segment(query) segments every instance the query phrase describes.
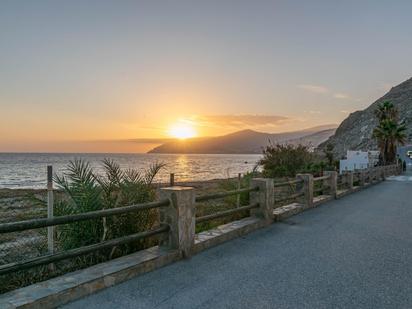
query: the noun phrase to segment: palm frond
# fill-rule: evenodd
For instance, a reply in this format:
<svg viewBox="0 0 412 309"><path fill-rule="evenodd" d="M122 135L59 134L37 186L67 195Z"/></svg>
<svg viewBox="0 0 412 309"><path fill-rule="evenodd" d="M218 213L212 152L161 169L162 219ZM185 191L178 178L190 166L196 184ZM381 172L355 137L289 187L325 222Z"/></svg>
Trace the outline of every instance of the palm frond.
<svg viewBox="0 0 412 309"><path fill-rule="evenodd" d="M146 170L144 180L145 178L145 184L147 185L151 185L153 182L158 173L167 165L161 162L156 162L150 166L149 169Z"/></svg>

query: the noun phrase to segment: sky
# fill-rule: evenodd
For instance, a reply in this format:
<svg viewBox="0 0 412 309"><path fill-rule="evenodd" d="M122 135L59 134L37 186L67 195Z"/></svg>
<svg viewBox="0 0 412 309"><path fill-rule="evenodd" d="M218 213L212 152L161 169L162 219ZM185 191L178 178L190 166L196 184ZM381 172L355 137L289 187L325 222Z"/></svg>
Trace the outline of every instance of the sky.
<svg viewBox="0 0 412 309"><path fill-rule="evenodd" d="M107 152L133 152L146 151L153 145L182 131L181 135L214 136L245 129L269 132L291 131L324 124L338 124L351 112L365 108L395 85L411 77L412 59L411 20L412 1L263 1L224 1L155 1L42 1L2 0L0 6L0 151Z"/></svg>

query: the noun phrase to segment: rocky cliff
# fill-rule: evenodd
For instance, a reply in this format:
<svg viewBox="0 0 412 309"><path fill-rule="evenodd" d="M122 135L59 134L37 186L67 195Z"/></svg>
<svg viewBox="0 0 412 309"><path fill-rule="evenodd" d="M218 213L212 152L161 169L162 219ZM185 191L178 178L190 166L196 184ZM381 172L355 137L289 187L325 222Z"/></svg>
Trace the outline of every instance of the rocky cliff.
<svg viewBox="0 0 412 309"><path fill-rule="evenodd" d="M394 87L387 93L364 110L351 113L341 124L337 129L334 135L332 136L325 142L320 145L318 149L323 149L327 144L332 143L335 147L336 154L340 157L344 156L347 150L368 150L377 149L376 141L372 136L373 130L377 124L375 117L374 112L379 104L384 101L391 101L399 111L400 119L401 121L405 121L407 128L408 141L412 143L412 78Z"/></svg>

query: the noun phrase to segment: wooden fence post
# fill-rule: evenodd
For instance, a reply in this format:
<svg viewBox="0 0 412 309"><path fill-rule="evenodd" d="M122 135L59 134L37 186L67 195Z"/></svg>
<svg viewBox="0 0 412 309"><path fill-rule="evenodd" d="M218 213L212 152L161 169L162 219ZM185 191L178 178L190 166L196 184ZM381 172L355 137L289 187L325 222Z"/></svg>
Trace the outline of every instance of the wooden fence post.
<svg viewBox="0 0 412 309"><path fill-rule="evenodd" d="M237 190L241 189L241 173L238 173L237 186ZM240 194L237 194L236 199L237 197L236 201L236 205L238 209L240 206Z"/></svg>
<svg viewBox="0 0 412 309"><path fill-rule="evenodd" d="M47 217L50 219L54 217L54 206L53 185L53 169L51 165L47 166ZM50 254L54 253L54 228L55 227L51 226L47 228L48 232L48 250Z"/></svg>
<svg viewBox="0 0 412 309"><path fill-rule="evenodd" d="M352 191L353 190L354 174L351 170L349 173L348 171L347 178L348 189Z"/></svg>
<svg viewBox="0 0 412 309"><path fill-rule="evenodd" d="M371 172L371 183L374 183L376 179L376 173L377 175L375 168L371 167L373 168L370 168Z"/></svg>
<svg viewBox="0 0 412 309"><path fill-rule="evenodd" d="M254 178L251 182L251 187L258 187L259 189L258 191L254 191L250 192L250 202L251 204L255 203L259 203L259 209L252 209L251 214L255 216L259 217L266 221L269 225L273 220L274 196L274 180L266 178Z"/></svg>
<svg viewBox="0 0 412 309"><path fill-rule="evenodd" d="M360 187L363 187L365 184L365 174L364 169L361 169L359 172L359 179Z"/></svg>
<svg viewBox="0 0 412 309"><path fill-rule="evenodd" d="M302 180L297 185L297 191L303 193L303 199L304 207L307 208L313 208L314 204L313 202L314 192L314 178L312 174L299 174L296 176L298 180Z"/></svg>
<svg viewBox="0 0 412 309"><path fill-rule="evenodd" d="M47 218L51 220L54 216L54 203L53 180L53 168L50 164L47 167ZM49 254L53 254L55 250L54 247L54 240L55 230L54 226L50 226L48 227L47 228L47 236L48 252ZM53 263L49 264L49 268L52 272L53 271L55 270L55 266Z"/></svg>
<svg viewBox="0 0 412 309"><path fill-rule="evenodd" d="M338 173L335 171L324 171L324 175L329 177L328 181L329 185L329 193L333 198L337 198L337 183Z"/></svg>
<svg viewBox="0 0 412 309"><path fill-rule="evenodd" d="M170 199L170 205L167 207L162 207L160 210L160 219L161 223L167 223L170 227L170 231L166 243L162 243L173 249L177 249L181 251L183 257L187 258L192 255L194 245L195 229L195 190L191 187L174 186L174 187L160 188L160 199Z"/></svg>

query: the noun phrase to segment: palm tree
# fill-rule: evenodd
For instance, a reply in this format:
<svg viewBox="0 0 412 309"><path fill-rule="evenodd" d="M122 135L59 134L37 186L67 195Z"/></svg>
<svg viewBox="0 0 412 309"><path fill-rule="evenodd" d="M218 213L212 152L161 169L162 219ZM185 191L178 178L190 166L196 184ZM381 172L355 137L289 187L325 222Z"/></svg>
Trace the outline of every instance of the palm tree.
<svg viewBox="0 0 412 309"><path fill-rule="evenodd" d="M147 170L139 171L134 169L122 170L118 164L106 158L102 163L105 175L96 175L89 163L82 160L77 160L70 162L65 173L61 176L56 175L55 180L62 193L56 200L55 211L57 215L63 215L76 214L98 210L121 207L155 200L155 190L153 183L160 170L164 167L163 163L154 163ZM91 220L60 226L57 232L59 245L63 250L67 250L133 234L149 229L157 222L158 212L151 209L99 219ZM115 253L119 255L129 252L133 252L142 247L141 240L127 245L113 248L108 256L112 258ZM98 253L89 257L100 261L106 256L104 251L102 254Z"/></svg>
<svg viewBox="0 0 412 309"><path fill-rule="evenodd" d="M379 121L379 122L384 120L387 119L391 119L397 121L398 119L399 113L397 109L395 108L394 104L389 101L385 101L380 104L379 104L377 109L375 110L375 114Z"/></svg>
<svg viewBox="0 0 412 309"><path fill-rule="evenodd" d="M389 125L389 129L390 135L389 133L388 154L388 159L390 163L394 163L396 160L397 146L400 145L405 145L407 138L406 131L407 129L405 124L403 123L399 124L395 122L393 122Z"/></svg>
<svg viewBox="0 0 412 309"><path fill-rule="evenodd" d="M382 158L384 164L391 163L395 162L397 149L398 144L404 145L406 141L406 127L404 123L398 123L398 111L390 101L386 101L381 103L375 111L375 114L379 121L378 125L373 132L373 136L377 139L378 145L380 149Z"/></svg>

